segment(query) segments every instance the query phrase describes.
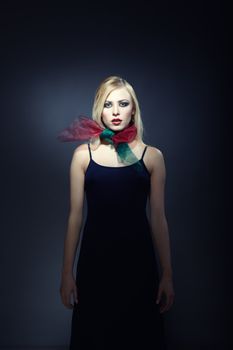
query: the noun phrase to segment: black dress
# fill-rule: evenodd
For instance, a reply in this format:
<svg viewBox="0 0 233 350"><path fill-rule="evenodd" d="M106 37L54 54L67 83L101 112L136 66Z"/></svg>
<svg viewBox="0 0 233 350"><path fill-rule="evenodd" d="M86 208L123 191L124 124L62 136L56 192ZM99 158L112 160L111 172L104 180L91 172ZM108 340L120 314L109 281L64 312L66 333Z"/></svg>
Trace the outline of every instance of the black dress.
<svg viewBox="0 0 233 350"><path fill-rule="evenodd" d="M98 164L93 160L89 143L90 161L85 176L85 189L88 209L76 272L76 280L78 295L78 302L74 307L72 313L70 345L69 349L86 350L134 350L138 349L145 350L165 349L164 324L163 315L159 313L159 307L156 302L159 280L157 265L152 240L149 222L147 218L146 209L147 200L150 189L150 174L145 165L143 159L147 146L144 150L141 159L136 163L141 162L143 171L138 172L135 167L135 163L127 166L113 167Z"/></svg>

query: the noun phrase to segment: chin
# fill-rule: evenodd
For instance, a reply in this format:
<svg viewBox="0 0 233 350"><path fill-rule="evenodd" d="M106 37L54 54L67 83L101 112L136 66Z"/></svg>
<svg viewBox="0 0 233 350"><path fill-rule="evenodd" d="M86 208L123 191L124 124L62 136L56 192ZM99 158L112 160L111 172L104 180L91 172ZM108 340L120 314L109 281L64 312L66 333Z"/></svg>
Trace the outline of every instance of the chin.
<svg viewBox="0 0 233 350"><path fill-rule="evenodd" d="M115 131L119 131L124 129L126 126L118 125L111 125L109 128Z"/></svg>

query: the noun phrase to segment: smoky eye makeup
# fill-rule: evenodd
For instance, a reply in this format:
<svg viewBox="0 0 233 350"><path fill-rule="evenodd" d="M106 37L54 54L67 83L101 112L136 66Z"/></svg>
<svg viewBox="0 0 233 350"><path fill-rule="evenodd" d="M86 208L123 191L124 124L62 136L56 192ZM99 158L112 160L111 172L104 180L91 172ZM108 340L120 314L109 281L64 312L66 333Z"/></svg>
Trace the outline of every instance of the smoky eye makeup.
<svg viewBox="0 0 233 350"><path fill-rule="evenodd" d="M111 107L111 102L107 101L104 103L104 107L107 108Z"/></svg>
<svg viewBox="0 0 233 350"><path fill-rule="evenodd" d="M123 107L125 107L129 105L129 101L125 100L122 100L118 101L120 106ZM110 108L112 106L112 102L110 101L105 101L104 106L106 108Z"/></svg>
<svg viewBox="0 0 233 350"><path fill-rule="evenodd" d="M120 101L120 103L119 104L124 107L128 106L129 104L129 102L127 101Z"/></svg>

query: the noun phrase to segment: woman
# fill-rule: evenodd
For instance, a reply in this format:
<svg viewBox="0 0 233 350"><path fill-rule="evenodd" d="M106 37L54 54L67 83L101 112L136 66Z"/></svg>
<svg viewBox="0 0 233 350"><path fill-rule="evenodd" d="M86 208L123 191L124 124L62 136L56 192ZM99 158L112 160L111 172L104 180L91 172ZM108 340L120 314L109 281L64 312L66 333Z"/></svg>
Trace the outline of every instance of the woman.
<svg viewBox="0 0 233 350"><path fill-rule="evenodd" d="M161 151L155 147L144 144L142 138L143 128L138 101L133 88L126 80L116 76L110 76L101 83L96 92L92 114L93 120L84 117L60 133L59 138L63 141L72 141L90 138L89 142L79 145L74 151L70 169L70 185L71 189L70 210L67 233L65 239L60 295L63 303L68 309L73 309L71 330L70 349L102 349L165 349L164 327L162 314L170 308L174 299L168 227L165 215L164 202L165 168L164 159ZM83 205L85 192L87 200L88 210L75 279L73 275L73 266L77 247L80 240L80 234L83 217ZM157 249L161 270L160 278L155 255ZM149 200L150 221L146 214L147 199Z"/></svg>

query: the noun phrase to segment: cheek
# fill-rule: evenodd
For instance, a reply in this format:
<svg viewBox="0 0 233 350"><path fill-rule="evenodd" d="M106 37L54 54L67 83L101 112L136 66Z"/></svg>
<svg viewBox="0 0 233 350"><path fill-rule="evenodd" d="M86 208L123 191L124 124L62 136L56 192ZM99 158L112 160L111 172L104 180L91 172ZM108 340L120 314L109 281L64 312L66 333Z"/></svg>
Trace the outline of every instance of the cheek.
<svg viewBox="0 0 233 350"><path fill-rule="evenodd" d="M102 111L102 117L107 117L109 114L109 110L105 109Z"/></svg>
<svg viewBox="0 0 233 350"><path fill-rule="evenodd" d="M130 107L122 109L122 114L126 115L127 116L131 116L132 112L132 108Z"/></svg>

